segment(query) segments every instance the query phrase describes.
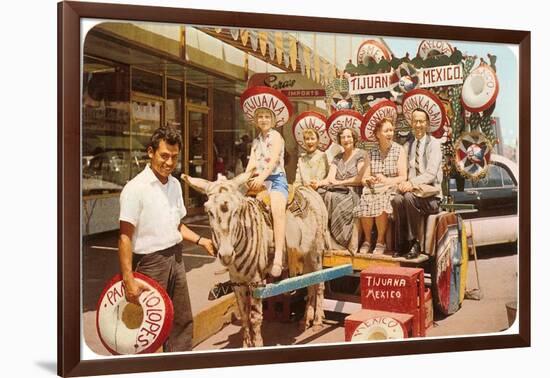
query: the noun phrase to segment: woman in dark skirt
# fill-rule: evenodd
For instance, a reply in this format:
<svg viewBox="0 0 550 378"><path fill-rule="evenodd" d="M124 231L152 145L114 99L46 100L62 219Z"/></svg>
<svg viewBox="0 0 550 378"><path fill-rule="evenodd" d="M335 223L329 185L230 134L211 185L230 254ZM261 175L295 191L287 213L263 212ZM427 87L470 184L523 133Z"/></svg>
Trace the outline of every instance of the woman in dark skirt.
<svg viewBox="0 0 550 378"><path fill-rule="evenodd" d="M349 246L353 231L355 220L354 222L353 210L358 205L361 188L361 182L366 156L364 151L355 147L359 139L357 134L352 128L344 127L338 132L337 141L343 147L343 151L335 156L331 164L327 178L316 182L312 182L313 185L319 187L318 192L322 195L328 211L329 217L329 226L331 234L335 241L341 246L349 250ZM355 251L349 251L354 254Z"/></svg>

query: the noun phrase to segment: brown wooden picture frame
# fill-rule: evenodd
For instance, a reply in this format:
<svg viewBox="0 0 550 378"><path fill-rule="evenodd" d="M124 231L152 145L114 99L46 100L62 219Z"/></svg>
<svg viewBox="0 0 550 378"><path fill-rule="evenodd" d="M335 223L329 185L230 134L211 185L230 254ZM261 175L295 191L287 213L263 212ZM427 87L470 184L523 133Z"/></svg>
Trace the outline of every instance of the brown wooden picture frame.
<svg viewBox="0 0 550 378"><path fill-rule="evenodd" d="M88 3L63 2L58 4L58 374L62 376L75 376L221 367L244 365L357 358L367 357L520 347L530 346L531 331L530 318L531 299L530 254L530 181L530 143L531 115L530 111L531 53L530 31L502 30L353 20L214 11L176 8ZM200 352L182 355L158 355L151 357L83 360L81 354L81 296L79 288L82 280L80 254L81 247L80 212L81 207L80 104L81 20L87 18L114 20L144 21L204 25L340 33L501 43L519 46L519 138L520 154L519 239L518 294L519 334L477 336L369 344L318 345L296 348L291 346L274 349L250 349L220 353Z"/></svg>

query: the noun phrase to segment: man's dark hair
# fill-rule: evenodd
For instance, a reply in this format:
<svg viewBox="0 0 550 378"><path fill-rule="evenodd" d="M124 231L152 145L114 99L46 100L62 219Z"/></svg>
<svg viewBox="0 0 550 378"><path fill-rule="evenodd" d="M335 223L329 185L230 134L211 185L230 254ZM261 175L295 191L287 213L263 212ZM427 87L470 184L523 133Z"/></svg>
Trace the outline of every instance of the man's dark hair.
<svg viewBox="0 0 550 378"><path fill-rule="evenodd" d="M156 129L151 136L150 145L155 152L158 148L161 140L164 140L167 144L172 145L178 145L181 152L182 148L182 139L180 133L176 128L169 126L163 126Z"/></svg>
<svg viewBox="0 0 550 378"><path fill-rule="evenodd" d="M411 117L412 117L412 113L416 112L417 111L424 113L426 115L426 119L429 124L430 120L430 117L426 110L425 110L422 108L418 107L414 109L411 113Z"/></svg>

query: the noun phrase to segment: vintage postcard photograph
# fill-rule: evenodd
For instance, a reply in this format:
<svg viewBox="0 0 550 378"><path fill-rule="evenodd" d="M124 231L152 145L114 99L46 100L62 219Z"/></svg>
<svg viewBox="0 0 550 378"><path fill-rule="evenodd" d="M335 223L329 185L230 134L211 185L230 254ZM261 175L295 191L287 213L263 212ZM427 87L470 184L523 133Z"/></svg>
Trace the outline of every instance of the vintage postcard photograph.
<svg viewBox="0 0 550 378"><path fill-rule="evenodd" d="M214 350L250 347L335 343L503 332L514 323L517 297L518 183L518 52L506 45L437 40L133 22L96 23L85 35L82 66L82 131L83 329L86 346L97 355ZM143 291L135 303L128 299L128 283ZM133 270L146 276L143 290L139 278L124 279Z"/></svg>
<svg viewBox="0 0 550 378"><path fill-rule="evenodd" d="M521 239L519 217L523 181L518 167L525 152L520 125L520 51L518 44L484 41L437 38L421 33L421 37L381 33L338 32L337 19L324 30L288 29L275 29L272 21L235 26L218 11L210 24L201 13L187 22L158 22L100 16L80 19L80 136L63 142L80 150L80 275L73 289L80 292L80 360L125 361L130 357L150 369L201 367L302 360L289 355L299 347L312 352L306 360L356 357L374 353L401 354L413 349L434 351L427 342L451 337L483 340L478 348L500 345L499 336L518 334L521 296ZM167 357L173 365L154 364L152 357ZM214 355L229 357L208 365ZM191 362L185 366L175 362L175 357ZM118 372L112 362L105 372Z"/></svg>

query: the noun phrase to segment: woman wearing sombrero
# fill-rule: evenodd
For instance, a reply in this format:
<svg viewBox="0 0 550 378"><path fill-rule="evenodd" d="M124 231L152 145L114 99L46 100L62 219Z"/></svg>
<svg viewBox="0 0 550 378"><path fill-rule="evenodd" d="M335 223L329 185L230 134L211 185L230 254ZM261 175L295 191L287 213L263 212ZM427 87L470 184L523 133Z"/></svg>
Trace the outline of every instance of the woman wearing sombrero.
<svg viewBox="0 0 550 378"><path fill-rule="evenodd" d="M254 176L249 183L250 190L259 191L264 185L269 192L273 222L275 253L270 273L274 277L280 276L282 271L282 262L285 239L285 232L286 204L288 196L288 185L284 165L284 139L274 128L285 124L290 118L292 111L292 106L286 97L280 92L268 87L257 86L247 89L241 96L241 106L247 119L252 122L260 132L252 144L250 159L245 172L254 172Z"/></svg>
<svg viewBox="0 0 550 378"><path fill-rule="evenodd" d="M294 185L305 185L317 190L317 182L326 178L329 170L329 164L327 156L325 152L331 145L331 141L326 128L326 117L323 115L314 111L306 111L296 117L293 127L293 134L297 143L305 152L299 156Z"/></svg>

